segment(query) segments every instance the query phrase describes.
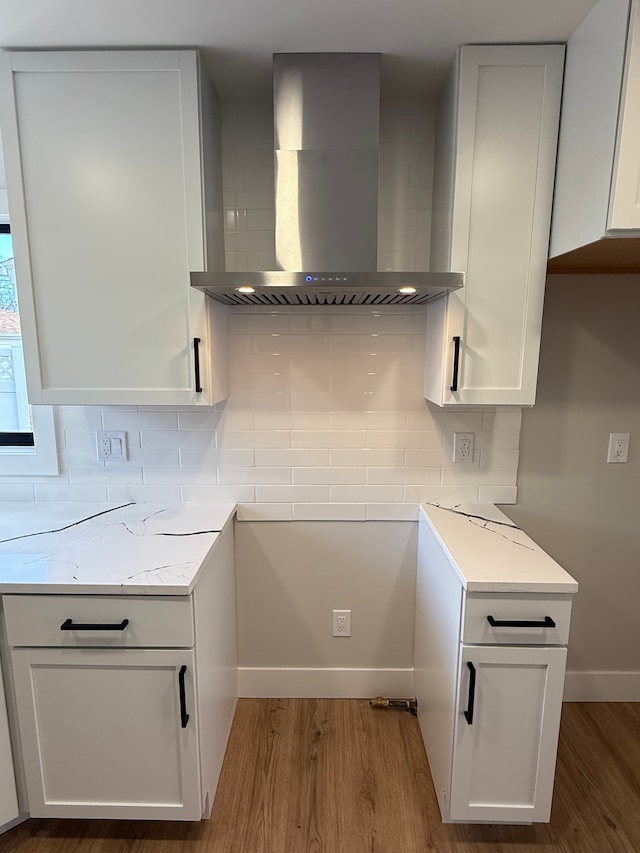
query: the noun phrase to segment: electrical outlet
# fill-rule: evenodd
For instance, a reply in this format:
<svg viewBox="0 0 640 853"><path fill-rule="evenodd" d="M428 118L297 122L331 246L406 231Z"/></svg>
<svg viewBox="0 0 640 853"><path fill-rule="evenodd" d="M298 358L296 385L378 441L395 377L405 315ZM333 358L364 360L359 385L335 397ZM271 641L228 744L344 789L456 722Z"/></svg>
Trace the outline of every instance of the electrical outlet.
<svg viewBox="0 0 640 853"><path fill-rule="evenodd" d="M473 463L474 433L454 433L453 452L453 463Z"/></svg>
<svg viewBox="0 0 640 853"><path fill-rule="evenodd" d="M97 459L105 464L127 462L127 454L126 431L96 431Z"/></svg>
<svg viewBox="0 0 640 853"><path fill-rule="evenodd" d="M607 463L626 463L628 460L628 453L630 433L610 433L609 438Z"/></svg>
<svg viewBox="0 0 640 853"><path fill-rule="evenodd" d="M333 610L333 637L351 637L351 610Z"/></svg>

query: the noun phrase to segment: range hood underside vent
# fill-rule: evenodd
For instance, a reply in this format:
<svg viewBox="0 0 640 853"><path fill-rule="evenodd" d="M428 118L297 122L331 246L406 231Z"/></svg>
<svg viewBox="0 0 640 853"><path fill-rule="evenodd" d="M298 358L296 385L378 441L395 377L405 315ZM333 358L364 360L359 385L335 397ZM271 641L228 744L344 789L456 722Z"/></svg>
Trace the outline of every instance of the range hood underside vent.
<svg viewBox="0 0 640 853"><path fill-rule="evenodd" d="M367 306L420 305L463 286L463 273L376 273L377 281L371 283L371 273L348 273L343 276L333 276L275 271L259 273L191 273L191 284L217 301L227 305L246 306L316 306L320 305ZM408 286L415 288L415 292L401 293L399 289ZM253 288L253 292L241 292L239 288ZM327 281L313 281L316 277Z"/></svg>

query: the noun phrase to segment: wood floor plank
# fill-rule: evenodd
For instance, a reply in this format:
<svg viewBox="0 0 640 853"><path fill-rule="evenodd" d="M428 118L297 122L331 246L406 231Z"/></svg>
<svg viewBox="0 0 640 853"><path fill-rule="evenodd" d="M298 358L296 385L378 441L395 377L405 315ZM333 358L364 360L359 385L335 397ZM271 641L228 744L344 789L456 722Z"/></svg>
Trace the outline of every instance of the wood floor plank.
<svg viewBox="0 0 640 853"><path fill-rule="evenodd" d="M551 823L530 826L442 825L416 718L404 712L374 710L363 700L244 699L239 702L211 819L197 824L164 822L31 820L0 837L0 853L306 853L583 853L640 853L640 703L576 703L564 704Z"/></svg>

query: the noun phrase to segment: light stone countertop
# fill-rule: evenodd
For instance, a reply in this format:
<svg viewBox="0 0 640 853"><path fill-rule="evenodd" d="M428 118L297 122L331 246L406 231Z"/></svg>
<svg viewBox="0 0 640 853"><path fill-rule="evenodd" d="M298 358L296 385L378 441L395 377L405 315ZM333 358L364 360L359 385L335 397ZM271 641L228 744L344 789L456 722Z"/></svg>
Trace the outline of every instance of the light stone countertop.
<svg viewBox="0 0 640 853"><path fill-rule="evenodd" d="M423 502L420 508L420 515L431 527L467 591L472 592L502 592L575 593L578 589L578 583L509 518L493 505L483 504L446 507Z"/></svg>
<svg viewBox="0 0 640 853"><path fill-rule="evenodd" d="M235 513L235 504L185 503L140 503L118 504L41 502L20 504L0 502L0 593L187 595L193 590L203 561L219 537L220 532Z"/></svg>

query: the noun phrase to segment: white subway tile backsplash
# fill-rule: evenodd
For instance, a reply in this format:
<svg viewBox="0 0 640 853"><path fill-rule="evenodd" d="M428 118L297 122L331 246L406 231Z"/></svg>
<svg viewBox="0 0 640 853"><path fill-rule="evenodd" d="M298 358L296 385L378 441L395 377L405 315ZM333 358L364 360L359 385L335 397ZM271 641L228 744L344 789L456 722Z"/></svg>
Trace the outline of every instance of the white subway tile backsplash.
<svg viewBox="0 0 640 853"><path fill-rule="evenodd" d="M404 462L405 466L410 467L445 467L452 462L452 452L448 453L446 449L442 447L440 448L426 448L422 449L410 448L405 451Z"/></svg>
<svg viewBox="0 0 640 853"><path fill-rule="evenodd" d="M330 500L333 502L357 503L390 502L401 502L403 499L403 487L400 485L337 485L330 487Z"/></svg>
<svg viewBox="0 0 640 853"><path fill-rule="evenodd" d="M489 432L485 431L479 432L475 435L475 450L508 449L516 450L519 448L520 432L515 430L497 430Z"/></svg>
<svg viewBox="0 0 640 853"><path fill-rule="evenodd" d="M269 188L273 191L274 183L274 171L273 160L267 165L245 165L243 168L243 187Z"/></svg>
<svg viewBox="0 0 640 853"><path fill-rule="evenodd" d="M325 448L303 449L292 448L284 449L255 449L255 463L257 467L266 466L280 466L301 467L330 466L330 450Z"/></svg>
<svg viewBox="0 0 640 853"><path fill-rule="evenodd" d="M237 512L237 517L238 521L289 521L293 519L293 505L290 503L246 503L238 505Z"/></svg>
<svg viewBox="0 0 640 853"><path fill-rule="evenodd" d="M234 467L254 467L254 450L250 448L227 449L205 448L182 448L179 452L182 465L187 467L194 466L217 466L215 465Z"/></svg>
<svg viewBox="0 0 640 853"><path fill-rule="evenodd" d="M151 411L137 412L114 410L103 410L103 429L108 430L131 430L135 429L146 430L177 430L177 412L155 412Z"/></svg>
<svg viewBox="0 0 640 853"><path fill-rule="evenodd" d="M218 472L218 480L221 485L250 484L260 485L267 484L274 484L279 485L290 484L292 480L292 469L283 467L272 468L266 467L255 468L245 467L226 467L220 466Z"/></svg>
<svg viewBox="0 0 640 853"><path fill-rule="evenodd" d="M447 503L515 501L521 410L508 407L442 409L424 400L425 309L402 306L379 309L360 306L294 309L284 306L271 309L249 306L229 311L230 398L214 408L170 407L57 407L55 414L62 472L57 477L17 478L0 477L0 498L11 500L129 500L240 501L239 518L285 520L295 518L416 520L419 500ZM384 103L381 109L379 268L428 270L432 204L434 123L433 107L409 101ZM275 269L275 218L273 184L273 122L270 104L222 104L225 253L227 270ZM96 458L95 431L102 429L126 429L131 459L121 466L103 466ZM454 430L475 433L475 463L455 466L450 459Z"/></svg>
<svg viewBox="0 0 640 853"><path fill-rule="evenodd" d="M372 485L425 485L440 484L441 480L441 467L398 467L396 468L371 468L367 469L367 484Z"/></svg>
<svg viewBox="0 0 640 853"><path fill-rule="evenodd" d="M178 414L178 422L177 427L181 430L207 430L211 432L217 429L225 413L219 411L203 410L198 410L192 411L180 411ZM253 424L250 422L245 428L251 428Z"/></svg>
<svg viewBox="0 0 640 853"><path fill-rule="evenodd" d="M478 501L481 503L506 504L515 504L517 497L517 488L515 485L511 486L496 486L480 485L478 488Z"/></svg>
<svg viewBox="0 0 640 853"><path fill-rule="evenodd" d="M297 467L293 469L293 484L318 485L354 485L367 483L367 468L337 467Z"/></svg>
<svg viewBox="0 0 640 853"><path fill-rule="evenodd" d="M406 421L406 414L402 412L331 412L330 418L331 429L367 429L369 437L372 431L378 430L395 432L404 428ZM368 437L367 439L368 446L372 446Z"/></svg>
<svg viewBox="0 0 640 853"><path fill-rule="evenodd" d="M218 437L219 445L224 448L283 448L291 446L291 430L257 430L233 431L229 430Z"/></svg>
<svg viewBox="0 0 640 853"><path fill-rule="evenodd" d="M302 335L282 334L260 335L253 335L253 351L257 353L320 353L329 351L329 335Z"/></svg>
<svg viewBox="0 0 640 853"><path fill-rule="evenodd" d="M126 463L108 466L101 466L87 467L76 466L68 468L68 476L70 485L104 484L117 483L134 484L143 482L142 467L133 467Z"/></svg>
<svg viewBox="0 0 640 853"><path fill-rule="evenodd" d="M323 503L329 501L329 486L325 485L298 485L278 486L258 485L256 488L256 499L258 502L293 503L299 502L306 503Z"/></svg>
<svg viewBox="0 0 640 853"><path fill-rule="evenodd" d="M216 432L207 430L179 430L142 430L140 434L141 446L145 448L200 448L215 447L216 441Z"/></svg>
<svg viewBox="0 0 640 853"><path fill-rule="evenodd" d="M431 502L438 503L449 506L454 506L461 503L478 503L478 487L474 485L432 485L418 486L406 485L404 489L404 502L412 503Z"/></svg>
<svg viewBox="0 0 640 853"><path fill-rule="evenodd" d="M519 451L515 449L490 449L490 450L480 450L480 465L484 468L500 468L505 467L512 468L517 468L518 463Z"/></svg>
<svg viewBox="0 0 640 853"><path fill-rule="evenodd" d="M133 466L146 467L158 465L165 466L179 466L181 463L180 453L178 449L172 448L142 448L130 447L128 453L128 464Z"/></svg>
<svg viewBox="0 0 640 853"><path fill-rule="evenodd" d="M82 485L59 482L48 484L36 484L34 488L35 496L35 501L59 501L104 502L108 500L106 483L99 485Z"/></svg>
<svg viewBox="0 0 640 853"><path fill-rule="evenodd" d="M366 521L366 505L362 503L344 503L332 502L330 503L293 503L293 520L302 520L353 521Z"/></svg>
<svg viewBox="0 0 640 853"><path fill-rule="evenodd" d="M234 503L238 502L251 503L255 501L255 486L235 485L220 486L210 485L186 485L181 488L182 497L182 501L198 503L205 502L229 502Z"/></svg>
<svg viewBox="0 0 640 853"><path fill-rule="evenodd" d="M273 242L275 245L275 212L267 209L263 210L247 210L247 229L251 231L272 231ZM272 174L272 185L273 183L273 172Z"/></svg>
<svg viewBox="0 0 640 853"><path fill-rule="evenodd" d="M332 448L357 448L366 446L366 433L364 430L344 431L335 430L329 431L319 431L301 430L299 431L293 431L291 435L291 443L293 447L301 447L307 448L311 447Z"/></svg>
<svg viewBox="0 0 640 853"><path fill-rule="evenodd" d="M407 337L403 335L383 334L374 332L364 335L350 334L336 335L331 338L331 352L340 352L363 353L367 354L387 352L403 353L408 351L408 344Z"/></svg>
<svg viewBox="0 0 640 853"><path fill-rule="evenodd" d="M391 520L402 521L416 521L419 516L419 509L417 503L391 503L387 504L381 503L372 503L366 505L366 520L383 520L387 521Z"/></svg>
<svg viewBox="0 0 640 853"><path fill-rule="evenodd" d="M183 466L178 468L156 466L144 470L144 485L215 485L218 481L218 470L215 466L207 467L189 467Z"/></svg>
<svg viewBox="0 0 640 853"><path fill-rule="evenodd" d="M255 429L260 430L288 429L297 430L328 430L330 425L330 414L326 412L256 412L255 417Z"/></svg>
<svg viewBox="0 0 640 853"><path fill-rule="evenodd" d="M136 502L181 502L181 490L179 485L173 486L147 485L107 485L107 499L111 502L117 503Z"/></svg>
<svg viewBox="0 0 640 853"><path fill-rule="evenodd" d="M404 463L404 450L398 449L385 449L354 448L350 449L332 449L330 452L331 466L391 467L401 467Z"/></svg>
<svg viewBox="0 0 640 853"><path fill-rule="evenodd" d="M442 448L442 434L437 430L369 430L367 434L367 446L374 448L405 448L438 449ZM441 460L438 464L443 464Z"/></svg>
<svg viewBox="0 0 640 853"><path fill-rule="evenodd" d="M95 432L94 428L84 430L78 429L68 429L64 431L64 440L60 446L70 449L84 449L88 453L92 453L97 462L97 449ZM139 446L139 433L134 434L137 445ZM130 445L132 436L128 435ZM101 426L96 429L102 429Z"/></svg>
<svg viewBox="0 0 640 853"><path fill-rule="evenodd" d="M35 497L34 484L30 483L15 483L5 482L0 484L0 501L33 501Z"/></svg>
<svg viewBox="0 0 640 853"><path fill-rule="evenodd" d="M442 470L442 481L443 485L456 484L467 485L465 484L507 486L516 485L517 468L482 468L474 464L459 464Z"/></svg>
<svg viewBox="0 0 640 853"><path fill-rule="evenodd" d="M243 209L252 209L269 210L274 206L273 191L272 187L246 187L236 189L235 192L237 207Z"/></svg>
<svg viewBox="0 0 640 853"><path fill-rule="evenodd" d="M92 407L68 406L62 406L57 408L56 413L56 422L61 429L78 431L89 430L103 430L102 413L101 409Z"/></svg>

